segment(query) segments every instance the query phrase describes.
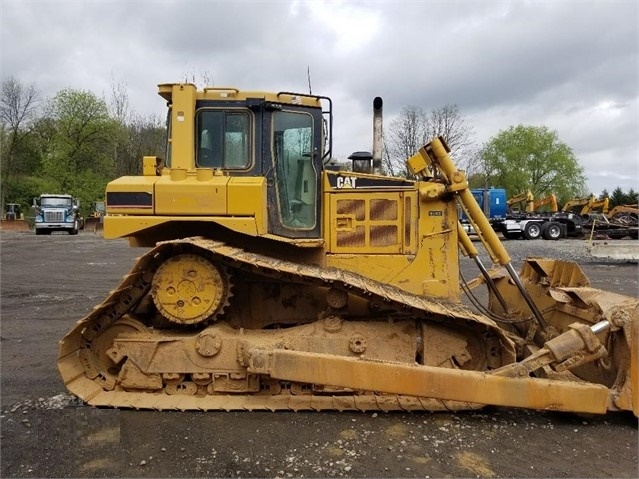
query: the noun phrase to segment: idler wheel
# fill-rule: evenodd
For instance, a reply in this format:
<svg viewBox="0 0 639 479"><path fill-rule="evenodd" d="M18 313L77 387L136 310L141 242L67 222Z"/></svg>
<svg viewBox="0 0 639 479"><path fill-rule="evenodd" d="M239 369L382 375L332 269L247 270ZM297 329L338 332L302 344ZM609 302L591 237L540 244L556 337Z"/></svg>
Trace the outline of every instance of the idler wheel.
<svg viewBox="0 0 639 479"><path fill-rule="evenodd" d="M166 318L172 322L185 325L196 324L222 312L227 303L229 295L229 284L228 275L224 269L218 267L206 258L193 254L179 254L168 259L158 267L152 281L151 294L158 311Z"/></svg>

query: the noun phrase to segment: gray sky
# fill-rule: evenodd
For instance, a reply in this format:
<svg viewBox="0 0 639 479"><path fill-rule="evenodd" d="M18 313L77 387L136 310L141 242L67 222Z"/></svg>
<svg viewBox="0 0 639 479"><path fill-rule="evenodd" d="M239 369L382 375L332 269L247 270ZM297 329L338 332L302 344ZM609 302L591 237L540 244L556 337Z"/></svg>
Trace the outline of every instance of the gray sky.
<svg viewBox="0 0 639 479"><path fill-rule="evenodd" d="M157 94L156 84L184 80L186 73L212 78L216 86L234 86L242 89L308 92L307 67L310 67L313 93L331 97L334 105L334 155L343 159L354 151L372 148L372 100L376 95L384 98L384 121L386 126L404 106L417 106L427 110L449 104L457 104L474 129L478 146L503 129L519 124L551 127L572 148L585 171L589 189L596 194L616 188L639 190L639 84L638 79L639 1L511 1L372 1L368 2L278 1L128 1L80 2L0 0L2 77L13 75L23 83L35 83L46 98L65 88L85 89L108 98L113 82L126 82L132 109L141 114L164 114L165 103Z"/></svg>

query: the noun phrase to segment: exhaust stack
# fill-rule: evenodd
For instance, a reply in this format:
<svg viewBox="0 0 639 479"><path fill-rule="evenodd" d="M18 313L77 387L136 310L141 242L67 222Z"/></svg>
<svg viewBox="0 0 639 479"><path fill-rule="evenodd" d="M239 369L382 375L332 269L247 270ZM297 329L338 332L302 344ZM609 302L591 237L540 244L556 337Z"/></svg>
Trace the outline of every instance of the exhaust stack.
<svg viewBox="0 0 639 479"><path fill-rule="evenodd" d="M377 174L381 174L382 154L383 128L382 113L383 101L381 97L375 97L373 101L373 173Z"/></svg>

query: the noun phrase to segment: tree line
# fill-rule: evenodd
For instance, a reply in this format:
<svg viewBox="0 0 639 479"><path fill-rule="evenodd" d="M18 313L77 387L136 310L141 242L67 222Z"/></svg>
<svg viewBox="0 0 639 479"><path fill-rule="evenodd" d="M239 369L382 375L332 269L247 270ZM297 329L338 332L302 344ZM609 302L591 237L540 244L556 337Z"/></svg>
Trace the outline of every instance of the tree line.
<svg viewBox="0 0 639 479"><path fill-rule="evenodd" d="M162 156L165 145L165 120L156 116L139 114L130 107L126 83L112 80L110 94L106 99L86 90L62 89L53 98L43 99L35 84L26 85L10 76L2 81L0 93L0 200L3 210L6 203L18 203L26 207L40 193L68 193L80 199L83 211L87 212L91 202L102 200L107 183L118 176L141 174L141 156L148 155ZM500 132L478 148L473 139L473 128L457 105L446 105L429 111L413 106L405 107L384 131L382 167L385 174L409 177L404 161L432 138L443 135L451 149L451 154L461 169L465 170L472 188L504 187L510 197L531 189L536 198L554 193L562 204L571 199L587 197L592 194L586 188L584 172L571 148L560 140L557 133L543 126L517 125ZM624 193L618 186L610 196L605 190L599 197L609 196L610 206L638 203L638 193L633 190Z"/></svg>
<svg viewBox="0 0 639 479"><path fill-rule="evenodd" d="M432 138L440 136L444 137L459 168L465 170L471 188L505 188L509 197L531 190L536 199L555 194L560 205L572 199L596 196L587 189L584 171L571 148L559 138L557 132L543 126L517 125L501 131L481 146L477 146L473 139L473 129L457 105L448 105L428 111L416 106L405 107L396 119L391 122L384 135L383 167L386 173L396 176L409 176L404 160ZM639 193L631 189L626 193L618 186L610 196L605 189L598 199L609 198L610 208L622 204L639 204Z"/></svg>
<svg viewBox="0 0 639 479"><path fill-rule="evenodd" d="M87 213L92 202L103 200L106 183L119 176L140 174L142 155L162 155L165 143L165 120L153 115L138 114L130 108L126 85L112 81L110 97L102 98L89 91L64 88L51 98L43 98L35 84L25 85L11 76L2 81L0 88L0 200L3 210L6 203L18 203L24 207L30 205L33 198L43 193L66 193L80 199L82 211Z"/></svg>

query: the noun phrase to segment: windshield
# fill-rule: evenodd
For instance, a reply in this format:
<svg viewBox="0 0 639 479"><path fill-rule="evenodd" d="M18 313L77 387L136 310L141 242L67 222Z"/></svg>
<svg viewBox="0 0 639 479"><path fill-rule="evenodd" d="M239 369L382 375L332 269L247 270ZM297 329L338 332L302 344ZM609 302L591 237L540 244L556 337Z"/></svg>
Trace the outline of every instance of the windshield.
<svg viewBox="0 0 639 479"><path fill-rule="evenodd" d="M67 208L72 207L73 203L71 198L57 197L43 197L40 201L41 206Z"/></svg>

